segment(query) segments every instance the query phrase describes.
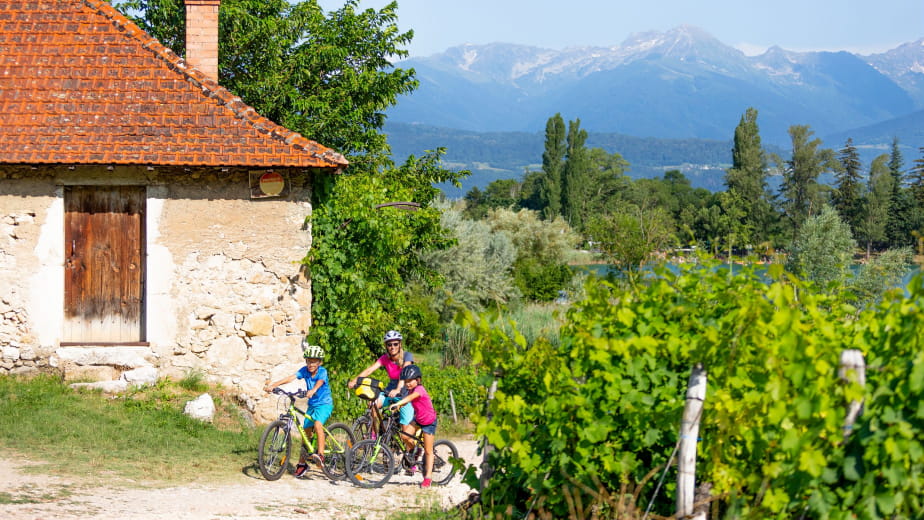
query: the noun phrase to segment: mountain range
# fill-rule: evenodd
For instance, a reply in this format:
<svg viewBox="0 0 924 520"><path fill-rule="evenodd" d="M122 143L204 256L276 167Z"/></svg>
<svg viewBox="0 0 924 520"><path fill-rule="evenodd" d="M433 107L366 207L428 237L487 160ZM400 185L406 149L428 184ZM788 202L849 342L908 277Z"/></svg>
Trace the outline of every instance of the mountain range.
<svg viewBox="0 0 924 520"><path fill-rule="evenodd" d="M409 133L405 125L413 125L417 143L448 147L447 159L472 166L478 158L454 157L453 147L436 139L454 131L496 135L512 132L538 136L539 152L531 162L540 161L542 132L549 117L559 112L566 120L578 119L591 136L602 134L676 140L695 139L719 142L726 150L739 120L749 106L757 109L763 143L788 148L788 127L798 124L809 125L826 147L840 148L848 136L870 153L887 146L896 135L913 161L924 137L924 37L879 54L861 55L845 52L794 52L774 46L758 56L748 56L695 27L682 25L669 31L634 34L621 44L610 47L584 47L555 50L504 43L456 46L438 54L401 61L396 66L414 69L421 86L388 111L390 141L398 156L408 143L395 141L396 135ZM701 157L692 156L681 162L701 164ZM421 137L429 132L433 139Z"/></svg>

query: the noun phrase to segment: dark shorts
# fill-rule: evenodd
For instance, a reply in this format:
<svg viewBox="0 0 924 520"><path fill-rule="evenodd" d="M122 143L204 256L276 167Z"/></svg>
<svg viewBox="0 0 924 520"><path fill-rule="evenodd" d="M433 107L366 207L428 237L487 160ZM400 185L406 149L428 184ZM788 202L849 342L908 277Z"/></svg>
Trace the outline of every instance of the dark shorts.
<svg viewBox="0 0 924 520"><path fill-rule="evenodd" d="M432 424L426 425L421 425L415 422L419 426L423 433L426 433L431 435L435 435L438 420L434 420Z"/></svg>

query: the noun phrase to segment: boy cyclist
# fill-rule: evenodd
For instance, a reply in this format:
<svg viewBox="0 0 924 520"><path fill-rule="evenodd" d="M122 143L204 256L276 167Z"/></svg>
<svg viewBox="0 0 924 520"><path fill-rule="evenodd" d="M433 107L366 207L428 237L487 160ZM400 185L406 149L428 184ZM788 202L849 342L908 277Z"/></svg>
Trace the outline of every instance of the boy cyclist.
<svg viewBox="0 0 924 520"><path fill-rule="evenodd" d="M393 412L409 402L412 406L414 411L414 419L410 424L402 426L402 430L411 437L401 436L406 446L405 454L413 453L414 439L418 430L422 430L422 436L424 444L425 457L424 466L424 478L420 487L430 487L433 467L433 449L434 439L437 423L437 415L429 395L421 383L422 374L419 366L411 364L403 368L401 372L401 378L404 382L408 392L407 396L388 407Z"/></svg>
<svg viewBox="0 0 924 520"><path fill-rule="evenodd" d="M313 432L318 435L317 453L309 455L310 459L319 465L323 464L323 456L325 445L325 435L322 424L327 421L333 412L333 402L326 368L321 366L325 354L322 347L308 344L307 338L301 342L306 365L302 367L295 373L275 382L269 383L264 387L264 391L271 392L274 388L301 378L306 382L308 399L307 408L308 415L314 419L313 421L306 417L303 425L310 440ZM295 477L302 477L308 469L303 453L296 466Z"/></svg>

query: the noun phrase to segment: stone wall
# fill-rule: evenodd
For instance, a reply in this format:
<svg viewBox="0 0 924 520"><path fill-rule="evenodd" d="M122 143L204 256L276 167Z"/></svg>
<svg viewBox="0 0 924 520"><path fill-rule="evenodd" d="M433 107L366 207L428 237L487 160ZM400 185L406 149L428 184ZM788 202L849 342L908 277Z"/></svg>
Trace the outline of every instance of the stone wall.
<svg viewBox="0 0 924 520"><path fill-rule="evenodd" d="M157 377L181 378L190 373L202 373L209 381L233 390L259 423L268 420L275 413L274 402L261 391L265 382L292 372L300 365L300 340L310 327L310 282L300 263L312 243L305 219L311 212L309 173L286 170L290 188L285 199L250 199L248 170L183 170L137 167L56 167L45 169L0 167L0 350L0 373L20 373L55 370L67 380L127 381L142 368L156 368ZM145 347L60 347L63 313L63 186L69 184L146 185Z"/></svg>

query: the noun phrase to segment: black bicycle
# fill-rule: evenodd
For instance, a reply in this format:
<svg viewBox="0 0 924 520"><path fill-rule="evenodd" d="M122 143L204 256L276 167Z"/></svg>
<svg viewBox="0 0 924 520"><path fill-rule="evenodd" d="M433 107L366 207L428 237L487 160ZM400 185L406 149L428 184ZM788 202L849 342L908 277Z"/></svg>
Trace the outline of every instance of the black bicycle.
<svg viewBox="0 0 924 520"><path fill-rule="evenodd" d="M403 469L407 470L423 464L423 459L414 456L424 452L423 436L413 436L401 430L398 413L382 410L384 418L382 434L373 439L359 440L348 453L346 467L349 480L360 487L377 488L388 482L394 473ZM452 460L458 459L458 450L452 442L447 440L436 440L433 445L433 455L432 482L436 485L446 485L455 475L457 470ZM402 438L414 439L413 448L408 454Z"/></svg>

